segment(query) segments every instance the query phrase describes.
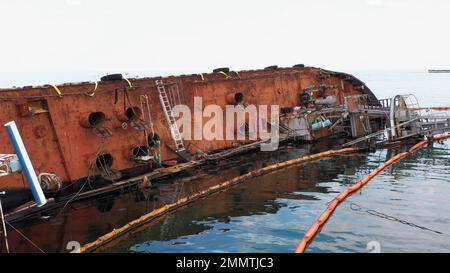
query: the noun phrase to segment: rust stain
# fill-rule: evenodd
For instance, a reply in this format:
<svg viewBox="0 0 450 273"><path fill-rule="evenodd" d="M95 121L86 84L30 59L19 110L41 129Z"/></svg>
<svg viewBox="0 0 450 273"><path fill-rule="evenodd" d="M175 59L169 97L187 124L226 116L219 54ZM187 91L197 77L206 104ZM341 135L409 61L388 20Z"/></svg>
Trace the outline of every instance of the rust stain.
<svg viewBox="0 0 450 273"><path fill-rule="evenodd" d="M16 122L37 173L44 172L54 172L67 184L92 175L92 165L99 153L106 153L112 156L111 168L120 172L149 164L136 162L130 158L132 148L148 143L144 132L135 128L130 108L140 111L140 97L147 94L155 131L161 139L162 160L174 159L178 156L166 146L173 144L154 82L161 77L129 79L132 84L132 88L123 80L97 82L98 86L93 95L93 83L89 82L59 85L62 95L58 95L53 88L47 86L12 89L0 89L0 123L4 124L12 120ZM218 73L186 75L163 78L165 83L178 85L182 103L193 109L193 96L203 97L203 104L213 103L225 108L226 104L235 103L239 92L244 102L255 106L279 104L280 108L304 105L302 98L303 89L313 86L315 98L325 98L328 94L338 97L334 105L342 105L344 96L366 94L376 98L366 86L362 91L359 83L349 79L347 74L333 72L311 67L294 67L268 70L256 70L227 73L227 78ZM189 140L184 143L195 153L198 148L206 152L233 147L234 141L224 140L211 141L197 140ZM23 188L23 182L20 174L0 178L1 189ZM5 130L0 130L0 152L5 153L15 153ZM30 102L40 102L39 113L30 114ZM316 132L316 137L324 137L328 134L326 130ZM94 117L91 113L102 113ZM96 170L95 176L99 174L101 170ZM109 135L104 138L98 134ZM208 120L204 117L203 124Z"/></svg>

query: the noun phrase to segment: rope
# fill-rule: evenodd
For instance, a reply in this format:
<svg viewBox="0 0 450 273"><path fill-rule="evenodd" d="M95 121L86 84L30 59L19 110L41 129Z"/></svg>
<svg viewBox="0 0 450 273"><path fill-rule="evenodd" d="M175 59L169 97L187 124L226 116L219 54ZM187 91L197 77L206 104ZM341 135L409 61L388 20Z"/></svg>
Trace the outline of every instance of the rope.
<svg viewBox="0 0 450 273"><path fill-rule="evenodd" d="M141 95L140 98L140 103L142 111L142 120L150 126L151 132L153 136L155 135L154 126L152 119L148 97L147 95ZM147 144L147 146L149 146L148 133L148 126L146 126L144 131L145 141ZM144 110L146 108L147 113L148 117L148 122L145 117ZM144 102L146 105L146 107L144 109Z"/></svg>
<svg viewBox="0 0 450 273"><path fill-rule="evenodd" d="M2 200L0 198L0 214L2 222L3 234L4 239L5 243L5 245L7 253L10 253L9 248L7 233L7 232L5 224L5 220L3 210L2 204ZM5 195L5 191L2 191L1 193L0 191L0 195Z"/></svg>
<svg viewBox="0 0 450 273"><path fill-rule="evenodd" d="M296 253L303 253L307 247L313 239L319 232L323 225L328 221L332 214L339 204L343 201L349 196L355 192L359 190L364 186L378 174L383 170L402 159L427 145L429 141L435 141L447 138L450 138L450 134L441 134L433 137L428 140L423 140L414 145L408 151L400 153L391 158L387 161L378 167L370 173L365 177L360 180L355 184L342 192L331 201L328 205L327 209L320 215L316 221L306 232L294 251Z"/></svg>
<svg viewBox="0 0 450 273"><path fill-rule="evenodd" d="M374 216L392 221L398 222L406 225L424 230L433 232L439 234L443 234L445 233L435 230L406 221L387 214L371 209L367 209L358 204L352 202L351 204L350 202L350 209L354 210L355 211L362 211L364 208L364 212Z"/></svg>
<svg viewBox="0 0 450 273"><path fill-rule="evenodd" d="M94 177L93 173L94 173L96 167L95 163L95 159L94 161L90 162L89 168L88 175L85 181L81 187L64 205L57 215L57 216L61 215L69 203L71 203L82 191L87 184L89 184L89 185L92 190L92 187L90 183L91 182L93 177ZM102 140L100 146L95 155L95 158L99 158L98 157L102 152L104 150L105 140ZM102 169L105 171L106 167L103 166L102 161L103 160L100 160L100 164Z"/></svg>
<svg viewBox="0 0 450 273"><path fill-rule="evenodd" d="M37 248L40 252L45 253L42 249L38 246L30 239L17 229L11 224L7 221L5 222L13 229L22 237L26 240L32 245Z"/></svg>
<svg viewBox="0 0 450 273"><path fill-rule="evenodd" d="M175 88L174 86L178 100L178 104L177 105L183 104L182 103L182 101L180 96L180 92L178 86L179 85L175 85Z"/></svg>
<svg viewBox="0 0 450 273"><path fill-rule="evenodd" d="M58 87L54 84L49 84L55 91L58 95L58 97L62 97L62 93Z"/></svg>
<svg viewBox="0 0 450 273"><path fill-rule="evenodd" d="M90 185L90 179L91 177L89 173L87 178L80 189L67 201L59 212L56 216L60 216L70 202L71 202L81 193L87 183L88 184ZM90 171L89 172L90 174Z"/></svg>
<svg viewBox="0 0 450 273"><path fill-rule="evenodd" d="M128 84L130 88L133 88L133 86L129 79L125 78L124 79Z"/></svg>
<svg viewBox="0 0 450 273"><path fill-rule="evenodd" d="M97 90L98 86L98 82L96 80L95 85L93 91L89 93L90 92L86 92L85 95L92 97L94 96Z"/></svg>
<svg viewBox="0 0 450 273"><path fill-rule="evenodd" d="M231 78L230 77L230 76L224 72L223 71L219 71L218 73L223 75L224 77L225 75L225 79Z"/></svg>

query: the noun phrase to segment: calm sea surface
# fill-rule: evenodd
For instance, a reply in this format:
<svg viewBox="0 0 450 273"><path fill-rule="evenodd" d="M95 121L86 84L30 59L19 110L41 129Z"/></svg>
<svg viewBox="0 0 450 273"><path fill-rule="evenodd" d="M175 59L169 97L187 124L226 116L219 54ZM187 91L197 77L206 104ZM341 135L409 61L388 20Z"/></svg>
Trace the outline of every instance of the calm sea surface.
<svg viewBox="0 0 450 273"><path fill-rule="evenodd" d="M292 252L305 232L336 195L363 177L400 150L384 149L356 154L334 156L323 160L295 166L264 176L250 180L241 185L199 201L142 227L99 250L101 252ZM382 172L359 192L353 195L341 204L307 250L309 252L367 252L371 251L392 252L450 252L450 140L425 148ZM66 251L67 242L75 240L85 243L165 203L172 202L181 196L194 192L258 167L265 163L271 163L325 150L329 144L320 143L314 146L306 145L287 146L274 154L250 155L242 158L243 162L224 171L212 169L194 179L180 179L174 183L157 185L153 190L128 193L70 206L64 210L50 214L50 218L22 226L21 230L46 251ZM450 74L431 74L420 72L352 71L354 75L364 81L380 99L402 94L414 93L422 106L450 106ZM28 243L12 232L11 236L17 251L37 251Z"/></svg>

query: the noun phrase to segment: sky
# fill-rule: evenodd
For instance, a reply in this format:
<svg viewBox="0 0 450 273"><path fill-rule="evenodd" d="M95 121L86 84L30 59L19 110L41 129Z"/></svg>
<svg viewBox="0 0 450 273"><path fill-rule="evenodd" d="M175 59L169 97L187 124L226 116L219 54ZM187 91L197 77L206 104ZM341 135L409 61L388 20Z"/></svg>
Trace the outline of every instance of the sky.
<svg viewBox="0 0 450 273"><path fill-rule="evenodd" d="M242 0L212 1L204 0L177 1L173 0L155 1L133 0L120 1L110 0L0 0L0 86L10 85L28 80L32 83L53 80L90 80L106 73L121 73L131 76L143 76L206 72L218 67L229 67L234 70L263 68L270 65L289 66L300 63L307 65L342 71L356 70L387 69L424 70L430 68L450 69L450 37L447 30L450 25L450 0L309 0L246 1Z"/></svg>

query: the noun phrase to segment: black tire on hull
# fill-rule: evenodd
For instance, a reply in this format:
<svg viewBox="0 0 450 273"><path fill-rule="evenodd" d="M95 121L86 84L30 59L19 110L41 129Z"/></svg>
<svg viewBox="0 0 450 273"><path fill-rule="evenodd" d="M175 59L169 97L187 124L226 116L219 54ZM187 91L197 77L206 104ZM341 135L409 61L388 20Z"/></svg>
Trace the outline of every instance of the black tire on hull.
<svg viewBox="0 0 450 273"><path fill-rule="evenodd" d="M266 67L265 66L264 70L275 70L279 67L277 65L274 65Z"/></svg>
<svg viewBox="0 0 450 273"><path fill-rule="evenodd" d="M213 73L218 73L222 72L226 73L230 72L230 69L228 67L225 67L221 68L217 68L213 70Z"/></svg>
<svg viewBox="0 0 450 273"><path fill-rule="evenodd" d="M111 81L122 80L123 78L122 74L112 74L108 75L101 77L101 81Z"/></svg>

